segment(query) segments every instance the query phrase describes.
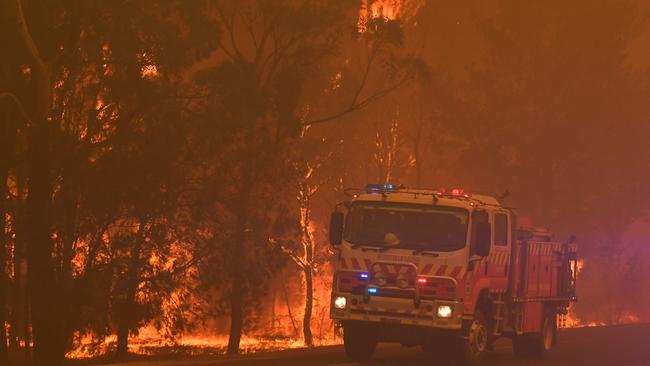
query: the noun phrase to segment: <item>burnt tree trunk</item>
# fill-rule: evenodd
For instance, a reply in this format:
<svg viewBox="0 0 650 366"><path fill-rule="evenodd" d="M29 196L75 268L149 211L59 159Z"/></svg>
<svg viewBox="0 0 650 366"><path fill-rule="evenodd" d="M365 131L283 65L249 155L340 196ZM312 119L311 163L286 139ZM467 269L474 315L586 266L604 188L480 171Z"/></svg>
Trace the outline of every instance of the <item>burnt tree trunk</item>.
<svg viewBox="0 0 650 366"><path fill-rule="evenodd" d="M275 312L276 296L276 291L274 287L272 290L272 301L271 314L270 329L273 331L275 331L276 316Z"/></svg>
<svg viewBox="0 0 650 366"><path fill-rule="evenodd" d="M119 322L117 332L117 343L116 354L115 358L118 360L125 360L128 355L128 339L130 330L129 323L127 319L121 319ZM130 301L128 296L127 296L126 302Z"/></svg>
<svg viewBox="0 0 650 366"><path fill-rule="evenodd" d="M313 346L313 337L311 329L311 322L313 303L313 270L314 252L313 237L310 230L311 222L311 202L312 188L304 181L300 188L300 206L302 238L301 238L304 254L301 265L305 278L305 305L303 321L303 332L305 345L310 347Z"/></svg>
<svg viewBox="0 0 650 366"><path fill-rule="evenodd" d="M414 166L416 170L416 188L422 188L422 173L421 150L421 145L424 126L424 120L422 114L421 110L416 131L414 138L413 146Z"/></svg>
<svg viewBox="0 0 650 366"><path fill-rule="evenodd" d="M305 282L305 307L303 321L303 326L304 342L306 346L313 347L313 337L311 329L311 323L313 303L313 273L311 265L309 265L304 268Z"/></svg>
<svg viewBox="0 0 650 366"><path fill-rule="evenodd" d="M126 284L125 288L124 299L118 321L116 359L123 360L128 356L128 340L130 331L135 327L137 322L133 313L135 305L135 299L138 286L140 282L139 278L141 255L145 239L147 220L141 219L136 241L130 259L125 280Z"/></svg>
<svg viewBox="0 0 650 366"><path fill-rule="evenodd" d="M26 233L29 286L31 305L32 333L34 342L35 360L37 365L59 366L64 364L64 345L60 330L61 324L59 309L60 301L56 287L52 257L51 231L52 227L52 190L54 182L50 169L50 122L52 98L49 72L32 38L25 20L21 0L3 0L1 4L25 56L26 62L31 68L31 87L33 101L27 133L28 148L27 155L28 196L26 206L26 223L29 228Z"/></svg>
<svg viewBox="0 0 650 366"><path fill-rule="evenodd" d="M14 275L14 279L11 290L12 303L11 306L10 329L10 340L9 345L10 349L19 349L21 338L25 344L25 357L28 361L31 357L29 345L29 298L27 282L27 267L25 234L26 228L24 223L25 219L24 209L22 204L17 204L14 209L12 227L14 238L13 242L14 248L13 269ZM23 172L17 168L16 173L16 183L17 201L25 201L25 178Z"/></svg>
<svg viewBox="0 0 650 366"><path fill-rule="evenodd" d="M70 299L73 295L73 284L72 265L76 235L76 227L78 211L79 188L79 184L65 184L65 181L60 191L64 202L65 207L60 231L62 248L61 262L59 271L60 275L60 283L59 287L60 295ZM62 310L61 318L65 320L62 329L62 336L66 339L71 339L73 331L72 325L77 315L78 308L70 306ZM73 182L77 183L76 176L72 175ZM72 174L68 174L68 179Z"/></svg>
<svg viewBox="0 0 650 366"><path fill-rule="evenodd" d="M29 193L26 210L26 223L30 229L25 231L27 248L28 272L31 302L32 329L34 342L35 358L40 365L62 365L64 360L64 351L60 331L58 301L52 259L51 224L52 223L51 210L52 181L49 175L49 164L47 164L47 128L33 127L30 151Z"/></svg>
<svg viewBox="0 0 650 366"><path fill-rule="evenodd" d="M227 354L231 355L239 353L239 350L243 326L244 313L243 309L244 305L244 285L242 282L242 277L238 270L234 270L231 276L232 285L230 298L231 304L231 322L227 350Z"/></svg>
<svg viewBox="0 0 650 366"><path fill-rule="evenodd" d="M245 277L243 272L246 265L246 232L249 216L249 202L253 186L252 179L244 179L239 201L234 237L231 243L232 247L230 260L231 264L231 292L230 296L231 306L231 321L227 351L230 355L239 353L240 343L243 329L245 297L246 290Z"/></svg>
<svg viewBox="0 0 650 366"><path fill-rule="evenodd" d="M7 180L11 164L11 158L14 154L16 134L15 114L11 112L17 107L9 98L0 96L0 111L2 118L0 121L0 364L8 364L7 333L5 327L5 323L8 319L6 311L7 307L7 289L11 286L6 275L8 262L7 261L8 241L5 233L8 195Z"/></svg>
<svg viewBox="0 0 650 366"><path fill-rule="evenodd" d="M0 165L0 364L7 364L8 362L7 335L5 325L7 318L5 310L7 302L6 290L9 286L6 274L7 273L6 268L7 260L6 256L5 215L5 201L7 197L6 187L7 173L5 169Z"/></svg>

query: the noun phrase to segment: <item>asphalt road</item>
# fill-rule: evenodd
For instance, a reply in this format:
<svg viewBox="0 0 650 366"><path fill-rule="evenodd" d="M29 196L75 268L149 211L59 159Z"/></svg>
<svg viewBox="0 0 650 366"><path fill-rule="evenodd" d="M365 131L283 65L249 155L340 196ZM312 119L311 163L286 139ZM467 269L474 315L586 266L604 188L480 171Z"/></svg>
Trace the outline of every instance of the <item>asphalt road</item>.
<svg viewBox="0 0 650 366"><path fill-rule="evenodd" d="M525 365L544 366L650 366L650 324L639 324L611 327L581 328L559 331L558 344L550 359L542 361L525 361L514 359L509 339L503 339L497 342L494 351L490 353L483 364L487 366ZM351 362L347 359L341 346L320 347L312 349L299 349L230 357L222 356L204 357L180 360L159 361L144 361L121 364L118 366L218 366L274 366L338 366L371 365L402 366L439 365L444 366L426 358L418 347L406 348L391 344L381 344L372 360L366 363Z"/></svg>

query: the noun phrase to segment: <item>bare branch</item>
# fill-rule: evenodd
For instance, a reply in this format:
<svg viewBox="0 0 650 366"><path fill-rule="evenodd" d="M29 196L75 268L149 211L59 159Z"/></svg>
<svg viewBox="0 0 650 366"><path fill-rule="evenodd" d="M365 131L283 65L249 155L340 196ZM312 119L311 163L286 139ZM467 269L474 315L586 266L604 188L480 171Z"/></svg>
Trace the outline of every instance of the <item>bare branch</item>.
<svg viewBox="0 0 650 366"><path fill-rule="evenodd" d="M306 268L307 264L304 259L295 254L294 251L291 250L283 245L279 243L274 239L269 239L269 242L273 245L277 245L283 253L287 255L298 267L302 269Z"/></svg>
<svg viewBox="0 0 650 366"><path fill-rule="evenodd" d="M141 277L138 280L139 283L148 282L152 282L160 279L166 276L172 277L182 272L184 272L199 262L199 256L197 255L192 258L185 263L177 267L172 270L159 273L153 276Z"/></svg>
<svg viewBox="0 0 650 366"><path fill-rule="evenodd" d="M241 61L245 59L242 53L240 52L236 42L234 33L235 19L235 15L236 11L233 9L232 15L228 21L225 15L220 7L217 7L217 14L220 19L223 26L227 31L229 35L230 42L233 49L231 53L220 40L218 43L219 48L229 57L234 61Z"/></svg>
<svg viewBox="0 0 650 366"><path fill-rule="evenodd" d="M50 107L52 100L49 76L49 72L31 35L25 20L21 0L9 1L9 5L13 7L12 11L17 32L20 37L33 71L32 75L37 91L36 95L39 100L34 109L34 120L27 119L33 123L45 123L50 116Z"/></svg>
<svg viewBox="0 0 650 366"><path fill-rule="evenodd" d="M22 104L19 99L15 96L15 94L7 92L0 92L0 101L5 100L12 102L17 109L23 120L25 127L31 120L30 118L27 114Z"/></svg>
<svg viewBox="0 0 650 366"><path fill-rule="evenodd" d="M406 76L398 82L386 88L377 91L371 95L367 97L334 114L329 116L317 119L303 122L303 125L307 126L312 125L319 124L331 121L358 110L379 99L393 91L398 89L404 85L411 80L411 76Z"/></svg>

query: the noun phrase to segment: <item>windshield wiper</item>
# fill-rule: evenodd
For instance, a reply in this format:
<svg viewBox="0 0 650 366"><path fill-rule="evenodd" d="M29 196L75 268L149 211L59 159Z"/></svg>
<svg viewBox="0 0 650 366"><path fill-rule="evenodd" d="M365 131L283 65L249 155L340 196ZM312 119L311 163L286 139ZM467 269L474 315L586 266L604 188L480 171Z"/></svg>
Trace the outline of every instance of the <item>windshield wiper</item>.
<svg viewBox="0 0 650 366"><path fill-rule="evenodd" d="M383 252L389 249L397 248L401 245L398 243L393 245L385 244L378 250L381 252Z"/></svg>
<svg viewBox="0 0 650 366"><path fill-rule="evenodd" d="M352 249L355 249L359 247L366 246L375 246L373 247L379 246L383 246L384 243L382 242L377 242L359 243L353 243L351 242L352 245L351 246Z"/></svg>
<svg viewBox="0 0 650 366"><path fill-rule="evenodd" d="M439 253L431 251L421 251L418 253L421 253L423 255L428 255L434 257L439 257L440 255Z"/></svg>
<svg viewBox="0 0 650 366"><path fill-rule="evenodd" d="M429 255L436 257L438 257L440 254L434 251L421 248L419 249L414 249L412 253L412 255L424 254Z"/></svg>

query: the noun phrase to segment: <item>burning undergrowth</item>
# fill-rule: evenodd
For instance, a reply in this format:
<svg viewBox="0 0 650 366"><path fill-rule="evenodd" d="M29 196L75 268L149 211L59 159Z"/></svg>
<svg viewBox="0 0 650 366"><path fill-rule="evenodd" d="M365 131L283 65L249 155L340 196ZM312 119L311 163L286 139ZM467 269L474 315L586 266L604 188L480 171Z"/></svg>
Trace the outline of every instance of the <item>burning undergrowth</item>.
<svg viewBox="0 0 650 366"><path fill-rule="evenodd" d="M302 330L302 321L304 313L304 280L294 268L289 267L280 271L268 282L268 286L260 303L249 316L247 331L242 337L240 345L240 353L254 353L306 347ZM228 317L212 313L212 319L194 319L196 324L182 331L176 331L167 323L173 323L175 314L172 302L164 302L169 309L162 313L168 314L169 318L156 320L139 328L128 340L128 352L133 355L148 356L157 356L180 355L185 356L218 355L227 353L228 337ZM342 340L329 317L329 311L331 271L327 265L320 268L314 279L313 314L311 324L314 346L340 344ZM102 358L116 353L118 342L117 335L98 337L93 334L82 335L77 333L74 338L72 349L65 356L70 359L79 359ZM191 321L193 315L185 314ZM203 306L215 306L205 302Z"/></svg>
<svg viewBox="0 0 650 366"><path fill-rule="evenodd" d="M217 355L226 354L228 339L225 335L191 335L181 336L173 340L165 339L153 331L151 334L137 336L130 339L129 352L136 355L156 356L179 355L186 356ZM273 351L306 347L302 339L283 336L272 336L260 336L242 337L239 350L242 354ZM117 347L117 339L113 335L98 343L88 339L66 355L69 359L82 359L95 358L114 353ZM328 339L318 340L316 345L322 346L341 343L340 337L332 337ZM149 333L144 331L141 333Z"/></svg>

